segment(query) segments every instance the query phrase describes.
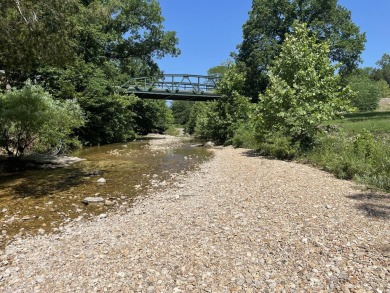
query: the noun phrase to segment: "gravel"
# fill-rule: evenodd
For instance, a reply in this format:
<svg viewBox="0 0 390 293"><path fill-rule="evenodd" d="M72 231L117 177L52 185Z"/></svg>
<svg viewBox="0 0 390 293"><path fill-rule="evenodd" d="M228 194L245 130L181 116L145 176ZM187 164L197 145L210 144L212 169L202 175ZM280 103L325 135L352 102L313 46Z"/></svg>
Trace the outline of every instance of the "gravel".
<svg viewBox="0 0 390 293"><path fill-rule="evenodd" d="M189 174L176 177L169 187L137 199L131 209L103 215L92 221L81 220L67 225L61 234L47 234L16 240L7 246L0 259L0 289L4 292L290 292L390 292L390 196L365 190L351 182L339 180L324 172L306 165L266 159L244 149L223 148L213 150L215 157ZM158 149L164 145L159 141Z"/></svg>

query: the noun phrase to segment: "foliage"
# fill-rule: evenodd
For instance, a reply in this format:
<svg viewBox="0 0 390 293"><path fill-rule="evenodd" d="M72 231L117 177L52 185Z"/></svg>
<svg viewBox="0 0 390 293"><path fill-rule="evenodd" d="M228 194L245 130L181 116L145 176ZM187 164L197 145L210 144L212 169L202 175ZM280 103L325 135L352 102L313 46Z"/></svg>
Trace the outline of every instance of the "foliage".
<svg viewBox="0 0 390 293"><path fill-rule="evenodd" d="M291 160L300 154L300 150L297 144L292 144L290 138L286 136L283 132L279 131L275 131L277 132L264 134L257 144L257 149L260 155L267 156L283 160Z"/></svg>
<svg viewBox="0 0 390 293"><path fill-rule="evenodd" d="M319 137L314 149L306 155L303 159L323 168L328 171L334 173L338 178L347 179L354 179L361 183L388 191L390 191L390 140L388 137L376 136L369 132L364 130L353 136L349 135L344 132L336 132Z"/></svg>
<svg viewBox="0 0 390 293"><path fill-rule="evenodd" d="M164 134L165 134L173 136L180 136L181 134L181 133L179 129L179 128L174 125L170 125L165 131Z"/></svg>
<svg viewBox="0 0 390 293"><path fill-rule="evenodd" d="M378 80L382 80L381 79L385 80L388 84L390 87L390 55L388 54L384 54L380 60L376 63L379 67L379 68L374 71L373 75L374 79Z"/></svg>
<svg viewBox="0 0 390 293"><path fill-rule="evenodd" d="M380 98L390 98L390 86L385 80L381 79L377 81L378 86L380 90Z"/></svg>
<svg viewBox="0 0 390 293"><path fill-rule="evenodd" d="M24 81L35 69L43 64L57 66L62 66L72 61L75 57L75 50L77 46L75 31L76 25L74 15L78 13L78 1L74 0L56 0L50 1L36 0L12 1L1 1L0 6L0 69L5 70L9 82L12 83Z"/></svg>
<svg viewBox="0 0 390 293"><path fill-rule="evenodd" d="M238 147L253 149L258 149L258 143L255 138L254 134L255 132L254 125L255 124L250 121L246 121L243 123L239 124L239 125L235 131L232 141L233 146Z"/></svg>
<svg viewBox="0 0 390 293"><path fill-rule="evenodd" d="M169 128L169 127L173 122L173 118L171 110L166 106L165 100L145 100L137 99L137 100L132 109L135 114L134 121L135 119L135 128L136 132L143 135L151 132L158 133L162 133Z"/></svg>
<svg viewBox="0 0 390 293"><path fill-rule="evenodd" d="M187 124L187 123L189 119L191 110L193 106L193 102L189 101L184 101L176 100L172 102L171 107L172 112L174 119L174 123L176 124L183 125Z"/></svg>
<svg viewBox="0 0 390 293"><path fill-rule="evenodd" d="M202 103L194 103L191 109L188 120L185 126L185 132L191 135L195 133L197 126L197 125L201 120L205 119L206 114L209 110L209 108L213 107L214 103L212 102L206 102Z"/></svg>
<svg viewBox="0 0 390 293"><path fill-rule="evenodd" d="M79 130L79 134L82 138L83 145L96 145L127 141L135 137L135 123L136 115L133 111L134 103L135 105L137 99L132 96L114 95L100 96L95 96L92 98L84 97L80 99L80 104L86 113L87 123Z"/></svg>
<svg viewBox="0 0 390 293"><path fill-rule="evenodd" d="M86 124L77 131L85 144L98 144L122 141L134 137L135 132L163 131L171 119L171 115L164 102L142 102L133 97L119 94L117 88L128 81L129 77L140 75L158 75L159 71L156 60L167 55L177 56L181 51L176 47L178 41L174 31L164 31L163 19L158 1L152 0L110 0L106 1L94 0L83 1L79 0L54 1L33 0L7 1L0 4L0 63L0 69L5 71L5 78L3 82L18 87L29 77L40 83L57 99L64 101L77 98L88 119Z"/></svg>
<svg viewBox="0 0 390 293"><path fill-rule="evenodd" d="M162 23L164 19L161 15L161 10L158 2L145 0L104 1L94 0L89 1L73 0L61 1L25 0L23 1L6 1L0 5L0 69L5 70L9 82L14 82L27 76L36 77L36 69L47 66L64 67L72 64L75 59L79 59L99 65L108 61L113 62L119 67L121 71L131 75L140 71L145 74L155 72L159 71L154 58L161 58L168 54L175 56L181 52L175 47L178 41L174 32L170 31L165 32Z"/></svg>
<svg viewBox="0 0 390 293"><path fill-rule="evenodd" d="M216 76L218 77L222 77L228 72L229 68L229 67L233 65L233 62L230 60L228 60L223 62L222 61L221 65L215 66L209 69L208 68L207 74L210 75Z"/></svg>
<svg viewBox="0 0 390 293"><path fill-rule="evenodd" d="M69 136L74 128L82 126L84 122L84 118L81 109L75 100L69 100L62 102L53 99L50 94L44 91L42 87L32 85L28 83L20 90L11 91L0 96L0 147L4 149L8 155L18 157L24 154L25 151L32 148L34 144L39 143L49 148L58 147L67 141Z"/></svg>
<svg viewBox="0 0 390 293"><path fill-rule="evenodd" d="M235 132L239 125L249 120L251 105L248 99L240 94L244 80L244 76L238 71L236 66L231 66L219 82L217 86L217 91L221 96L221 98L214 102L209 104L207 111L205 111L198 117L195 130L197 134L205 138L210 139L220 144L231 144Z"/></svg>
<svg viewBox="0 0 390 293"><path fill-rule="evenodd" d="M351 12L339 5L337 0L253 0L252 9L249 13L249 18L243 27L243 40L239 47L239 51L236 57L236 62L246 74L246 80L244 90L246 95L257 101L259 92L264 92L268 84L267 71L274 58L278 56L287 33L291 32L294 21L306 22L310 31L317 35L318 40L331 42L330 49L328 55L333 62L340 62L342 65L340 69L343 74L349 72L356 67L360 59L360 54L364 50L365 34L360 33L358 27L351 21Z"/></svg>
<svg viewBox="0 0 390 293"><path fill-rule="evenodd" d="M287 137L291 144L298 144L303 148L308 147L319 130L318 126L325 121L335 118L350 110L349 101L354 95L348 87L342 88L340 76L334 73L336 67L331 65L328 55L330 50L327 42L318 43L316 37L310 33L305 24L296 23L292 33L287 35L279 56L275 60L274 64L270 69L270 84L264 95L260 95L261 102L258 104L257 133L260 142L265 141L273 132Z"/></svg>
<svg viewBox="0 0 390 293"><path fill-rule="evenodd" d="M353 75L348 78L348 81L351 88L356 94L351 101L352 106L356 107L360 111L370 111L374 110L378 108L380 98L383 90L381 84L378 82L373 80L368 77L363 76Z"/></svg>

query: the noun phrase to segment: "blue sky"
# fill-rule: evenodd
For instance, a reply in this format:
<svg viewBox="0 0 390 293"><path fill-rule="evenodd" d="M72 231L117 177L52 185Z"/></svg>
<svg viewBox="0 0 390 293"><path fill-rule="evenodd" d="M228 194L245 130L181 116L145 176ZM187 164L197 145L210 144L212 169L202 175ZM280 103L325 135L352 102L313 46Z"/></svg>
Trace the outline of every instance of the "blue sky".
<svg viewBox="0 0 390 293"><path fill-rule="evenodd" d="M179 47L183 53L177 58L168 57L158 61L160 68L166 73L206 74L208 69L228 59L231 52L236 50L236 46L242 42L242 26L248 18L248 13L251 8L252 0L159 0L165 20L164 25L166 30L175 30L179 39ZM359 0L339 0L339 4L345 7L352 12L352 19L360 28L362 32L366 32L367 41L365 50L362 55L363 62L360 66L375 66L375 62L379 60L384 53L390 53L390 26L387 21L390 14L390 0L377 0L373 1Z"/></svg>

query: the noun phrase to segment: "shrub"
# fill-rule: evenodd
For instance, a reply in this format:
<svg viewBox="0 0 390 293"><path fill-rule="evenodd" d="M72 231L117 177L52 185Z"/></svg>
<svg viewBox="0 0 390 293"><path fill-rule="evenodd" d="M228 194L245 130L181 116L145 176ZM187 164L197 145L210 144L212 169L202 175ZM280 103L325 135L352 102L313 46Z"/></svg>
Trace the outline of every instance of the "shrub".
<svg viewBox="0 0 390 293"><path fill-rule="evenodd" d="M390 139L385 137L375 136L371 133L367 131L364 131L354 136L348 135L343 132L336 132L326 135L319 136L317 141L313 150L306 154L304 158L310 162L334 174L339 178L346 179L352 179L370 186L374 186L389 191L390 189L390 153Z"/></svg>
<svg viewBox="0 0 390 293"><path fill-rule="evenodd" d="M348 80L351 88L356 94L351 100L352 106L356 107L360 111L364 112L367 111L371 111L377 109L379 105L379 101L383 92L383 86L377 81L375 81L365 76L351 76Z"/></svg>
<svg viewBox="0 0 390 293"><path fill-rule="evenodd" d="M205 138L210 139L220 144L232 144L233 137L239 125L249 120L252 105L248 99L240 94L244 80L243 74L239 72L236 66L232 65L224 74L217 86L217 91L221 96L221 98L215 102L209 103L205 111L200 111L198 116L195 130L197 134Z"/></svg>
<svg viewBox="0 0 390 293"><path fill-rule="evenodd" d="M258 148L258 144L254 135L255 132L253 123L247 122L249 123L241 123L238 127L235 132L232 140L233 144L233 146L253 149L257 149Z"/></svg>
<svg viewBox="0 0 390 293"><path fill-rule="evenodd" d="M21 156L35 145L40 144L40 148L49 149L55 148L63 145L68 140L73 129L81 126L84 122L84 118L81 109L75 100L69 100L62 102L54 99L39 86L28 83L21 89L8 92L0 96L0 147L4 149L9 156L17 157Z"/></svg>
<svg viewBox="0 0 390 293"><path fill-rule="evenodd" d="M297 156L299 150L296 144L292 144L289 138L284 135L284 134L280 132L275 133L264 136L263 135L260 143L258 143L258 150L261 155L268 156L283 160L290 160Z"/></svg>

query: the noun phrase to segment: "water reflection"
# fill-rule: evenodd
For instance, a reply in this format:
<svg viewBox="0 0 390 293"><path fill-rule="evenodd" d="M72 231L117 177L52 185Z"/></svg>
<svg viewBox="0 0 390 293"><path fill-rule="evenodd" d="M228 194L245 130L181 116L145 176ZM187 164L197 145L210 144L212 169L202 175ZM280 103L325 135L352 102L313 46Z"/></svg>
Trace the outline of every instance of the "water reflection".
<svg viewBox="0 0 390 293"><path fill-rule="evenodd" d="M169 184L174 173L186 172L211 156L206 149L191 146L192 141L177 147L159 151L151 151L148 147L148 140L146 140L122 144L116 144L86 148L73 155L87 159L67 167L58 169L30 170L18 173L6 174L0 174L0 222L2 229L0 244L11 238L17 233L26 234L60 229L63 224L75 219L87 219L97 214L102 213L113 207L125 207L131 205L131 199L144 193L152 185L156 186ZM102 196L106 201L106 205L85 205L80 202L85 198L91 196ZM105 177L107 183L101 186L95 182L101 177Z"/></svg>

